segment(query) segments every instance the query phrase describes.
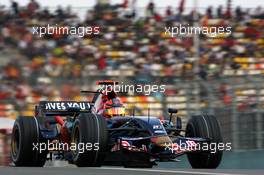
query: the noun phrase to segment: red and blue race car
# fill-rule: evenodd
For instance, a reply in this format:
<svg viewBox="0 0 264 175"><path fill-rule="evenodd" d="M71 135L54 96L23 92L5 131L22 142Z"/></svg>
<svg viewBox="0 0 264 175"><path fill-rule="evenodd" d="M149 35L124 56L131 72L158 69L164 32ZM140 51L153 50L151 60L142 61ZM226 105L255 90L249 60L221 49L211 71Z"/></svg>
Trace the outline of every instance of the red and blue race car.
<svg viewBox="0 0 264 175"><path fill-rule="evenodd" d="M151 167L159 162L170 161L176 161L178 157L187 154L189 162L193 168L217 168L221 161L223 150L217 149L213 152L209 149L203 149L204 145L216 144L222 143L222 138L219 124L214 116L206 115L198 115L190 117L185 129L182 128L181 118L176 116L177 109L168 109L170 116L170 120L161 120L153 116L143 116L127 115L126 110L124 106L114 90L109 91L108 87L116 83L112 81L100 81L99 85L107 85L105 89L101 88L94 92L88 91L84 93L94 93L94 99L90 102L64 101L41 101L35 108L35 116L31 117L27 117L21 116L16 119L13 129L11 144L11 153L13 162L15 166L44 166L47 159L63 159L80 167L89 167L105 165L121 165L127 167ZM176 121L173 123L171 119L175 117Z"/></svg>

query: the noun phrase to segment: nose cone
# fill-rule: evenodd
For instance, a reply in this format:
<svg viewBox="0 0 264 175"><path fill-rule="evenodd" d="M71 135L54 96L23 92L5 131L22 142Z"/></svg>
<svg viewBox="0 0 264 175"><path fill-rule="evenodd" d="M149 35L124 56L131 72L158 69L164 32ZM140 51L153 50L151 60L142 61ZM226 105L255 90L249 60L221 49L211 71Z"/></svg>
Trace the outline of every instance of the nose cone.
<svg viewBox="0 0 264 175"><path fill-rule="evenodd" d="M168 145L171 145L172 143L171 139L167 136L155 136L157 137L152 137L151 139L152 149L153 153L165 153L167 154L171 151L168 149Z"/></svg>
<svg viewBox="0 0 264 175"><path fill-rule="evenodd" d="M161 146L166 143L172 143L171 138L170 140L169 136L156 136L151 138L151 143L155 145L160 145Z"/></svg>

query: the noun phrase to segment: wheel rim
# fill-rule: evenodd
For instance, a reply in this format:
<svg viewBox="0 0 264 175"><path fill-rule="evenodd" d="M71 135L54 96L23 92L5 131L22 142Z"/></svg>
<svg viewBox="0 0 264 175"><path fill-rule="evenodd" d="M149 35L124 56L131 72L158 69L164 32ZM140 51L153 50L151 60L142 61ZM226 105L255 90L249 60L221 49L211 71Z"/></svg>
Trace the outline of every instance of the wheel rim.
<svg viewBox="0 0 264 175"><path fill-rule="evenodd" d="M72 144L73 142L76 146L76 149L74 150L70 150L72 151L74 156L78 154L79 150L78 149L78 145L80 142L80 133L79 128L80 127L76 126L73 131Z"/></svg>
<svg viewBox="0 0 264 175"><path fill-rule="evenodd" d="M11 149L13 157L16 158L18 154L19 150L20 142L19 129L17 125L14 127L13 134L13 136L11 140Z"/></svg>

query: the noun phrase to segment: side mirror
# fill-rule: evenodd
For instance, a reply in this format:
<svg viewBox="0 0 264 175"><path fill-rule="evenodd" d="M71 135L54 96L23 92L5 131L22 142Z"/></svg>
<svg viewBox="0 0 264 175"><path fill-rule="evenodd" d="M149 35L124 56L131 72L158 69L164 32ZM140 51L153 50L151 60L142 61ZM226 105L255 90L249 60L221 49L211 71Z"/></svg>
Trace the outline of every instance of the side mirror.
<svg viewBox="0 0 264 175"><path fill-rule="evenodd" d="M177 109L173 108L168 108L168 113L172 114L176 113L175 114L179 111Z"/></svg>
<svg viewBox="0 0 264 175"><path fill-rule="evenodd" d="M179 111L177 109L173 108L168 108L168 113L170 113L170 118L169 122L173 121L172 120L172 115L177 113Z"/></svg>

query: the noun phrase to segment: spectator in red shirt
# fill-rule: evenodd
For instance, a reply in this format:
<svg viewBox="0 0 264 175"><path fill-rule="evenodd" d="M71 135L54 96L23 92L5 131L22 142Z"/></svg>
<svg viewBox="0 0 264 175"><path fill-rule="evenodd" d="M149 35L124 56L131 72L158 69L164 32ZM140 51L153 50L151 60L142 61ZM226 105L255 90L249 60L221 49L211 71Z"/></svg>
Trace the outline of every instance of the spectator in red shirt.
<svg viewBox="0 0 264 175"><path fill-rule="evenodd" d="M101 55L98 61L98 66L99 70L104 70L106 66L106 62L105 57L103 54L102 57Z"/></svg>

